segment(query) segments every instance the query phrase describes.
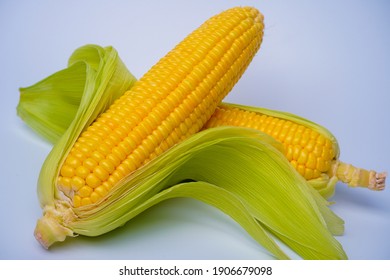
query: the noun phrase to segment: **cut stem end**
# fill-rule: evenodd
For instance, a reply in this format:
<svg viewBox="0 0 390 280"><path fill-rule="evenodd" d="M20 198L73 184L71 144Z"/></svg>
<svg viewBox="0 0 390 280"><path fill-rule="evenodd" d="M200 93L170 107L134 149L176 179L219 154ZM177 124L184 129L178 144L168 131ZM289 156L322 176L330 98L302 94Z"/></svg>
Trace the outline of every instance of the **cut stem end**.
<svg viewBox="0 0 390 280"><path fill-rule="evenodd" d="M47 250L52 244L56 242L60 242L64 241L67 236L75 236L72 230L68 228L63 225L63 214L53 207L45 207L44 216L38 220L34 233L34 235L38 242Z"/></svg>
<svg viewBox="0 0 390 280"><path fill-rule="evenodd" d="M342 182L347 184L352 187L365 187L371 190L380 191L385 189L385 184L387 173L385 172L378 173L372 170L367 170L353 166L354 165L343 163L344 162L335 161L333 164L333 168L331 168L331 175L334 175Z"/></svg>

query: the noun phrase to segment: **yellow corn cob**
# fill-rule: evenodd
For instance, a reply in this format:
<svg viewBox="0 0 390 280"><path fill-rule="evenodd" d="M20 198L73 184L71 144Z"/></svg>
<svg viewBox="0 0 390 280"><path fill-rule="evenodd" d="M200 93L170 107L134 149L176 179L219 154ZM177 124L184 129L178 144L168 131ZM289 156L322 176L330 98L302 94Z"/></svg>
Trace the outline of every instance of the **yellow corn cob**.
<svg viewBox="0 0 390 280"><path fill-rule="evenodd" d="M73 201L73 206L77 207L94 203L105 197L108 192L124 177L182 140L199 131L210 117L223 98L231 89L243 73L261 44L263 28L262 15L254 8L245 7L231 9L212 18L186 38L153 67L127 92L120 98L87 129L82 134L72 148L61 167L56 186Z"/></svg>
<svg viewBox="0 0 390 280"><path fill-rule="evenodd" d="M225 104L218 107L204 128L210 128L224 125L246 127L259 130L271 136L283 144L285 155L294 168L307 180L315 182L316 179L323 178L324 174L329 180L330 184L334 184L339 180L354 187L357 186L366 187L373 190L383 190L385 186L386 173L379 173L352 166L339 161L339 148L336 140L330 132L316 124L309 122L291 114L269 110L259 108L257 111L252 111L247 107L242 107ZM330 187L326 184L320 187ZM337 178L337 180L330 180L332 178Z"/></svg>

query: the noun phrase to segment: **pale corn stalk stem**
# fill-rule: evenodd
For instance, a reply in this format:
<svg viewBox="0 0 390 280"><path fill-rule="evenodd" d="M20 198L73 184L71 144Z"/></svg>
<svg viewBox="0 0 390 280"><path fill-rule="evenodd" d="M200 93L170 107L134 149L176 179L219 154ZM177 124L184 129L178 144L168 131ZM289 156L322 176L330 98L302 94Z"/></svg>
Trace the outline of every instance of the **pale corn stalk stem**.
<svg viewBox="0 0 390 280"><path fill-rule="evenodd" d="M365 187L371 190L377 191L381 191L385 188L385 184L387 173L385 172L377 172L372 170L368 170L361 168L339 161L335 161L332 163L332 167L329 171L329 176L331 177L335 176L342 182L347 184L352 187Z"/></svg>

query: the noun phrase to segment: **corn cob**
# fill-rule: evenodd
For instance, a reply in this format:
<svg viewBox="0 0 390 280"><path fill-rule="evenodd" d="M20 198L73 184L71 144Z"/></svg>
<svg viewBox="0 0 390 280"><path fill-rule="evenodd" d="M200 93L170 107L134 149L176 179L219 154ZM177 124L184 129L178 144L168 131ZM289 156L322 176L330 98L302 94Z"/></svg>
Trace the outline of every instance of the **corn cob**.
<svg viewBox="0 0 390 280"><path fill-rule="evenodd" d="M236 126L252 128L263 132L273 137L278 141L282 143L284 147L284 153L290 163L304 178L310 182L321 191L327 190L326 197L332 195L335 183L339 180L353 187L366 187L372 190L383 190L385 186L386 173L378 173L374 171L355 167L352 165L339 161L339 147L335 137L325 128L294 115L262 108L252 108L243 106L228 104L223 104L217 108L212 116L206 124L204 129L220 126ZM323 182L319 184L318 180Z"/></svg>
<svg viewBox="0 0 390 280"><path fill-rule="evenodd" d="M72 199L74 208L94 203L103 198L121 179L177 143L200 130L218 105L240 77L260 45L263 27L260 14L253 8L236 8L212 18L203 26L191 34L148 72L127 92L120 98L80 136L62 165L57 183L60 190Z"/></svg>
<svg viewBox="0 0 390 280"><path fill-rule="evenodd" d="M38 241L46 248L56 241L63 241L67 235L73 236L74 232L89 235L97 235L113 229L111 224L106 227L92 225L79 227L86 221L80 218L90 216L87 212L99 213L115 200L119 193L126 190L119 188L128 176L145 167L153 159L201 129L224 97L239 79L251 61L261 44L263 32L263 16L253 7L239 7L230 9L211 18L186 38L164 57L90 125L77 135L72 131L74 127L83 127L83 122L89 123L86 117L76 117L65 134L55 146L42 167L38 185L41 204L44 209L44 215L37 223L35 234ZM59 160L58 167L53 170L53 165ZM58 152L64 155L58 160ZM132 192L135 186L130 186ZM78 113L85 109L80 108Z"/></svg>

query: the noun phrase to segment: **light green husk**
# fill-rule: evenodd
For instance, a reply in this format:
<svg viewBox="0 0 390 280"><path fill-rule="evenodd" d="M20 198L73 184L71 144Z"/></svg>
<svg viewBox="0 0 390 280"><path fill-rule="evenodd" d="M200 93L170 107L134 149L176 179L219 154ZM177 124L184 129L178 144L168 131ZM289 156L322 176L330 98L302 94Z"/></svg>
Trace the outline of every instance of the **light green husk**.
<svg viewBox="0 0 390 280"><path fill-rule="evenodd" d="M274 240L276 236L305 259L347 259L346 255L339 242L332 236L342 234L344 229L343 221L328 208L328 203L295 171L281 152L280 144L271 137L256 130L233 127L221 127L202 131L177 145L122 180L103 202L74 209L69 199L57 189L55 184L62 161L80 133L125 90L131 86L134 79L120 60L114 48L102 48L92 44L76 50L69 62L69 67L30 87L21 90L21 96L18 112L29 125L44 137L55 143L42 168L38 184L38 192L44 215L37 223L35 235L45 248L70 236L82 235L93 236L104 234L124 224L145 210L166 199L177 197L191 197L216 207L231 217L276 258L284 259L289 258ZM51 115L56 105L65 111L69 110L69 116L73 114L74 118L63 119L58 115ZM66 98L69 87L74 97ZM84 88L82 83L80 77L85 77ZM76 81L72 87L73 76Z"/></svg>
<svg viewBox="0 0 390 280"><path fill-rule="evenodd" d="M119 57L116 50L111 47L103 48L96 45L86 45L75 50L68 61L68 67L51 75L30 87L20 88L20 101L17 107L17 114L34 130L40 135L52 143L56 143L69 127L77 115L78 119L82 115L89 114L89 122L93 121L97 114L105 109L125 91L131 87L136 80L134 76L129 72ZM87 113L85 110L79 110L81 103L88 105L91 101L93 95L101 95L92 101L98 108L94 111L90 109ZM73 126L77 126L76 122Z"/></svg>

